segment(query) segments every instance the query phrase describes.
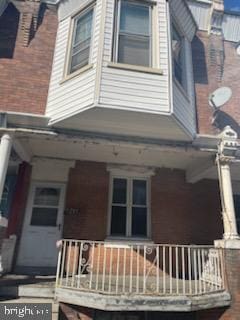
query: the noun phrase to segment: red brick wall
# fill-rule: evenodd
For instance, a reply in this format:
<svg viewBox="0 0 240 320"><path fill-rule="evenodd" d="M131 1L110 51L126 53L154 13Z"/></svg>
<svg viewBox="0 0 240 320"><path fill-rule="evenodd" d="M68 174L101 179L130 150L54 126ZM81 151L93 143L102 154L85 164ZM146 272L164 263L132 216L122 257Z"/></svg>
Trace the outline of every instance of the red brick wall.
<svg viewBox="0 0 240 320"><path fill-rule="evenodd" d="M152 239L157 243L188 244L212 244L215 239L222 238L222 225L220 211L220 205L217 182L213 181L204 180L196 184L189 184L185 182L185 176L184 171L179 170L159 169L152 178L151 189L151 201ZM69 179L66 198L66 208L77 208L80 210L79 214L65 215L64 228L64 237L69 238L95 240L104 240L106 236L107 226L108 197L109 175L106 169L106 164L100 163L78 161L75 168L71 169Z"/></svg>
<svg viewBox="0 0 240 320"><path fill-rule="evenodd" d="M213 109L208 104L208 98L209 94L219 87L226 86L230 87L233 91L233 95L230 101L226 105L221 108L222 113L220 115L221 126L229 124L240 134L238 126L240 122L240 110L239 106L240 96L239 86L240 76L239 70L240 56L237 55L236 50L236 44L231 42L224 41L223 45L225 58L224 61L223 73L222 78L218 77L220 69L217 66L216 59L212 58L210 53L213 43L216 50L221 49L222 44L219 36L210 36L205 32L198 32L192 44L194 73L196 94L197 110L199 133L218 133L218 130L212 126L211 121L212 121Z"/></svg>
<svg viewBox="0 0 240 320"><path fill-rule="evenodd" d="M109 175L106 169L106 165L102 163L86 162L78 161L75 168L70 171L69 179L66 198L66 208L76 208L80 209L80 213L76 215L73 214L65 215L64 222L64 237L69 238L95 240L104 240L106 236L108 203L108 191Z"/></svg>
<svg viewBox="0 0 240 320"><path fill-rule="evenodd" d="M23 35L19 27L19 13L11 3L0 18L0 107L0 111L10 111L30 113L43 114L45 110L47 96L53 56L57 26L57 13L50 10L42 5L39 18L40 24L33 38L27 47L22 46Z"/></svg>

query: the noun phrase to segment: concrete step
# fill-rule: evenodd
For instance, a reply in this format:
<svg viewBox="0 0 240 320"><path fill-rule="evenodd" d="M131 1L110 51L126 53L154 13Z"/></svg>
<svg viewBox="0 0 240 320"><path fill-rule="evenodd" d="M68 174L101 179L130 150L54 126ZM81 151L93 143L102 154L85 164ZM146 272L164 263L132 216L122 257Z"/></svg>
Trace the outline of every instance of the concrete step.
<svg viewBox="0 0 240 320"><path fill-rule="evenodd" d="M43 285L37 284L17 285L18 284L9 286L8 285L0 287L0 297L16 297L14 298L21 297L42 298L48 298L53 299L54 297L54 285Z"/></svg>

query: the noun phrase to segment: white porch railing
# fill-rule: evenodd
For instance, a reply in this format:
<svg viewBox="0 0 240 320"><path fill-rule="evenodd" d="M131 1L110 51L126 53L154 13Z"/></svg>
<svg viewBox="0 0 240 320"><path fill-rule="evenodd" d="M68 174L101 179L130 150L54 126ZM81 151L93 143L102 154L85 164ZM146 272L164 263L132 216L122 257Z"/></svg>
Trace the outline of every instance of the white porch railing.
<svg viewBox="0 0 240 320"><path fill-rule="evenodd" d="M63 240L59 254L56 282L56 287L76 289L80 291L96 292L114 295L134 294L141 295L199 295L221 291L225 289L223 258L223 253L221 249L205 246L190 246L147 244L143 244L111 245L105 242L95 241Z"/></svg>

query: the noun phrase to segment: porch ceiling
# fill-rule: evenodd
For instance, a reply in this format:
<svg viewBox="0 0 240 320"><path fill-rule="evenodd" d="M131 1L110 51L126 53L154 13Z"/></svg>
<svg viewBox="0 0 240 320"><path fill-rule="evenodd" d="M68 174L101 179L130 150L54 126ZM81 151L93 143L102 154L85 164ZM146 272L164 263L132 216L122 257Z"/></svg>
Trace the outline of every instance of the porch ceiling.
<svg viewBox="0 0 240 320"><path fill-rule="evenodd" d="M175 145L165 145L160 142L155 141L150 143L145 140L141 142L137 141L120 140L108 139L68 135L57 134L52 136L33 134L20 134L15 138L18 146L20 146L21 153L27 154L31 158L36 157L60 160L75 160L101 162L143 166L150 166L160 168L180 169L186 171L186 178L189 183L194 183L202 179L218 179L217 169L215 163L216 150L207 151L203 151L197 147L193 147L189 144ZM240 163L233 164L232 162L231 167L232 180L236 181L240 181Z"/></svg>
<svg viewBox="0 0 240 320"><path fill-rule="evenodd" d="M211 153L201 152L190 147L174 147L149 144L111 141L105 141L90 139L80 139L74 138L70 139L42 137L35 135L34 136L24 137L18 137L18 140L26 151L33 157L41 157L54 159L92 161L101 162L124 164L145 166L162 167L185 170L199 161L213 163Z"/></svg>

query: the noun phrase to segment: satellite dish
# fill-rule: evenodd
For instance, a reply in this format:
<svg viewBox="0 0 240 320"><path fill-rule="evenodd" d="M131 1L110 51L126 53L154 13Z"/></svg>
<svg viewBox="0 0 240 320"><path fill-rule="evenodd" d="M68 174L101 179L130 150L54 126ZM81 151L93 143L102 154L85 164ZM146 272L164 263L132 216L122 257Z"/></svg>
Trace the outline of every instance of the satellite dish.
<svg viewBox="0 0 240 320"><path fill-rule="evenodd" d="M215 90L211 95L210 93L209 100L209 105L215 109L216 110L220 108L222 106L229 101L232 95L232 90L228 87L222 87Z"/></svg>

